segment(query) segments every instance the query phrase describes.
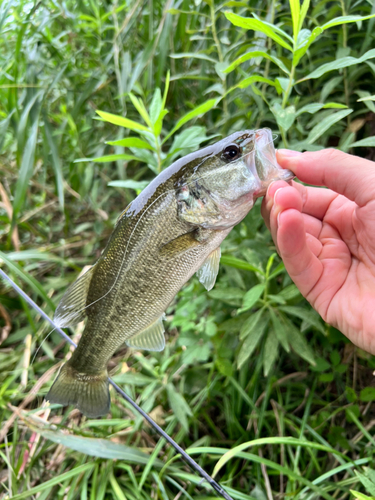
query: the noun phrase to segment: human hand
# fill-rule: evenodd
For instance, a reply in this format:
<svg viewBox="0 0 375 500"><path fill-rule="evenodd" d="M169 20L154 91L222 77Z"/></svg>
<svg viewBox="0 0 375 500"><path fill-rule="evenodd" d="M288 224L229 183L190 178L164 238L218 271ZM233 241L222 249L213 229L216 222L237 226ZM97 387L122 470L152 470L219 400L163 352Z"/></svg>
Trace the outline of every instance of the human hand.
<svg viewBox="0 0 375 500"><path fill-rule="evenodd" d="M271 233L287 271L301 292L326 322L336 327L355 344L370 353L375 354L375 163L334 149L327 149L322 151L301 153L287 150L279 150L276 155L280 165L293 171L300 180L306 183L330 188L307 187L295 182L290 185L283 181L277 181L271 184L262 204L262 215Z"/></svg>

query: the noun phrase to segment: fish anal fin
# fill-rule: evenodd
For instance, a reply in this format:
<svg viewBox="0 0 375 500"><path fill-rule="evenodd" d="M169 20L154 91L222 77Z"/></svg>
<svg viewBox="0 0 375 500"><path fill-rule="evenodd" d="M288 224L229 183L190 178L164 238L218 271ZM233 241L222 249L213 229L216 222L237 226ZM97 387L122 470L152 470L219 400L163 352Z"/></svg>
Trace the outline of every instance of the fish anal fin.
<svg viewBox="0 0 375 500"><path fill-rule="evenodd" d="M54 322L59 327L64 327L74 325L83 320L86 316L86 302L89 289L93 274L94 266L93 266L75 281L67 290L60 301L56 309L54 316Z"/></svg>
<svg viewBox="0 0 375 500"><path fill-rule="evenodd" d="M164 314L144 330L127 340L125 344L132 348L153 351L162 351L165 346L164 328L163 321Z"/></svg>
<svg viewBox="0 0 375 500"><path fill-rule="evenodd" d="M220 246L210 253L210 254L204 262L200 269L198 270L196 274L199 280L208 291L212 289L215 283L219 268L221 253Z"/></svg>

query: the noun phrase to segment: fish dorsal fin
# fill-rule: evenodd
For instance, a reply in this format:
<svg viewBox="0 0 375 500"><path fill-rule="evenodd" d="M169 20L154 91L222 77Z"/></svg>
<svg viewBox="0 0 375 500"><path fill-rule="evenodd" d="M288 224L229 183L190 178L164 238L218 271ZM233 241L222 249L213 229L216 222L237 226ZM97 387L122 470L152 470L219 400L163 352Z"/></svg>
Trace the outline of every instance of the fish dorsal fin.
<svg viewBox="0 0 375 500"><path fill-rule="evenodd" d="M219 268L221 253L220 247L216 248L207 258L204 262L200 269L198 270L196 274L199 280L208 291L212 289L215 283Z"/></svg>
<svg viewBox="0 0 375 500"><path fill-rule="evenodd" d="M164 330L163 322L164 314L144 330L127 340L126 343L129 347L137 349L142 349L152 351L162 351L165 346Z"/></svg>
<svg viewBox="0 0 375 500"><path fill-rule="evenodd" d="M54 322L59 327L73 326L83 320L86 316L86 302L89 289L93 274L94 265L74 282L65 293L57 306L54 316Z"/></svg>

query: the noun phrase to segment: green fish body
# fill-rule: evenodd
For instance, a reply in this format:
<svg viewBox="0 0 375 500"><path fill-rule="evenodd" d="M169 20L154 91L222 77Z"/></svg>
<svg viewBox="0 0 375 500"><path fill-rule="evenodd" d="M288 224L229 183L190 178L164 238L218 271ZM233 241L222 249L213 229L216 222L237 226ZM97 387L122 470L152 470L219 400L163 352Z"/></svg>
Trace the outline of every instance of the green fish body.
<svg viewBox="0 0 375 500"><path fill-rule="evenodd" d="M95 265L75 282L64 295L56 310L54 320L59 327L73 326L87 317L87 322L80 341L70 360L63 365L46 399L53 403L72 404L88 417L97 417L108 413L110 405L107 365L114 352L125 342L129 347L159 351L165 346L163 322L164 312L182 286L196 273L203 284L209 291L214 285L219 266L221 243L235 225L243 219L252 207L255 199L264 194L270 182L277 179L291 180L293 173L277 167L270 129L262 130L238 132L212 145L178 160L153 180L119 217L105 250Z"/></svg>

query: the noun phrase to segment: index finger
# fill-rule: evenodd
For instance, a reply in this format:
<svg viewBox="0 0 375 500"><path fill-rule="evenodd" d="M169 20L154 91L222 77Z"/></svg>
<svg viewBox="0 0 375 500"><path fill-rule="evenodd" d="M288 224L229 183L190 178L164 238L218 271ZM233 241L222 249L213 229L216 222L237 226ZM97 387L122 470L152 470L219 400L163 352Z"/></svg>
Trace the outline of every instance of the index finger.
<svg viewBox="0 0 375 500"><path fill-rule="evenodd" d="M374 199L375 181L375 163L371 161L333 149L327 149L315 152L308 152L300 153L283 149L277 151L277 157L278 161L282 167L292 170L301 181L318 186L326 186L337 193L344 195L349 199L356 202L359 206L363 206Z"/></svg>

